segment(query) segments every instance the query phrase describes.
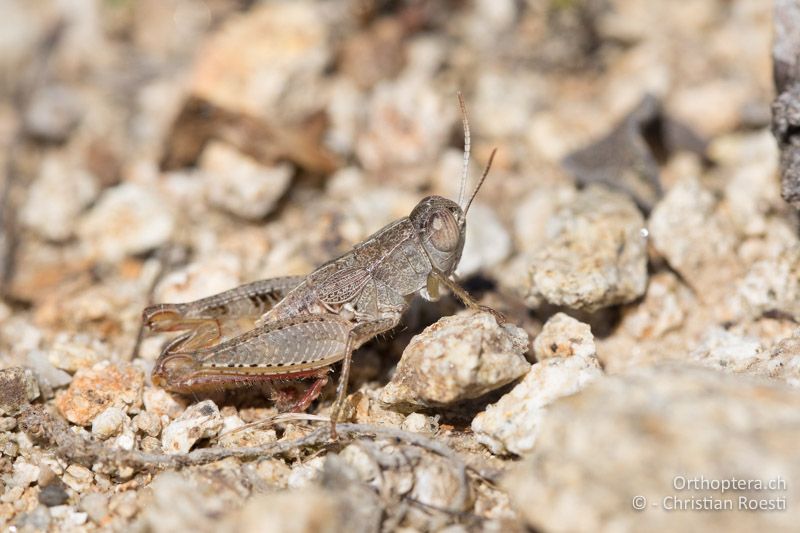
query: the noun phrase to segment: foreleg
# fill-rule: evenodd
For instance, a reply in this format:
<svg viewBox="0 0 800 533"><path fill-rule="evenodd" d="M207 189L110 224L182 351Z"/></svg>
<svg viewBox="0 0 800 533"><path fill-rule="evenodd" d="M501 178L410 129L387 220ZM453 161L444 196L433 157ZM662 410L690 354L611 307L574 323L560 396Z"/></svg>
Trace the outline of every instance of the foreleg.
<svg viewBox="0 0 800 533"><path fill-rule="evenodd" d="M468 308L477 311L484 311L492 314L497 320L501 324L506 322L506 318L500 313L490 307L482 305L472 298L466 290L462 288L459 284L447 277L437 273L435 275L437 281L441 283L445 286Z"/></svg>

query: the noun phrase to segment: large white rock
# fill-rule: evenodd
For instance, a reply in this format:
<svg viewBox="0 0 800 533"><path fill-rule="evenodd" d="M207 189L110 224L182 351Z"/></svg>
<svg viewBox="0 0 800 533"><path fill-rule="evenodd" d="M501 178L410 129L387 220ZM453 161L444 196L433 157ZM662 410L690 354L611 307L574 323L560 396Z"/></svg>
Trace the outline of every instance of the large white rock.
<svg viewBox="0 0 800 533"><path fill-rule="evenodd" d="M549 358L533 365L524 379L496 403L488 406L486 410L475 417L471 425L478 441L486 445L496 454L513 454L522 455L532 450L539 434L548 405L557 399L575 393L603 374L596 357L574 356L563 358Z"/></svg>

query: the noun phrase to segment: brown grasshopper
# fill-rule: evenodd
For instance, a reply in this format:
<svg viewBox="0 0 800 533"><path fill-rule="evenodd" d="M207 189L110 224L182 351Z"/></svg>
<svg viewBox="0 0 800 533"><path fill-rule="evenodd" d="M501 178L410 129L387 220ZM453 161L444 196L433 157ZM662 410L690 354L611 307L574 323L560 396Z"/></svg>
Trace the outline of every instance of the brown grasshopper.
<svg viewBox="0 0 800 533"><path fill-rule="evenodd" d="M305 277L287 277L259 281L189 303L152 305L143 311L143 323L154 331L186 331L166 346L155 364L152 374L153 383L172 391L183 393L313 377L314 383L291 409L297 411L305 410L321 391L331 365L342 360L342 371L331 416L333 434L345 398L353 351L372 338L395 327L414 296L419 293L427 300L439 299L439 285L444 285L470 308L482 308L451 278L459 262L465 241L466 215L490 168L497 149L492 151L487 167L468 201L464 203L470 152L470 133L463 98L458 94L464 130L464 162L458 203L439 196L429 196L420 201L408 217L401 218L373 234L344 255L321 266Z"/></svg>

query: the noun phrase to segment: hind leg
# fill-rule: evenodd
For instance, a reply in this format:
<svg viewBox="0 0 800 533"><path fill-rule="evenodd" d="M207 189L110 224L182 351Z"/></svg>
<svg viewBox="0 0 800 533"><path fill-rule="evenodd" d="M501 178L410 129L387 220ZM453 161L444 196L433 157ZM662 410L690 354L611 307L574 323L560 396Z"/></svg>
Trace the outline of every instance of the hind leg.
<svg viewBox="0 0 800 533"><path fill-rule="evenodd" d="M321 394L322 390L328 381L328 372L325 368L315 378L311 385L304 388L299 395L295 384L283 387L273 385L271 398L280 412L304 412L317 397Z"/></svg>
<svg viewBox="0 0 800 533"><path fill-rule="evenodd" d="M255 327L257 320L268 311L303 279L300 277L286 277L263 280L243 285L227 291L191 302L181 303L166 303L151 305L143 310L140 338L145 328L155 332L172 332L185 331L189 334L179 338L180 342L170 345L169 352L186 351L194 351L209 347L242 334Z"/></svg>

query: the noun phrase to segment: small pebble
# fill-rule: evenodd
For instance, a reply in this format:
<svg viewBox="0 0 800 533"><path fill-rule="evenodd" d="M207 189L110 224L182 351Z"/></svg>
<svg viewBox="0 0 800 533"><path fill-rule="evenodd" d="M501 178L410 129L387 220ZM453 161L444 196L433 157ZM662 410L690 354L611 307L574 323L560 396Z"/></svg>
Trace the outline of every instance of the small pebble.
<svg viewBox="0 0 800 533"><path fill-rule="evenodd" d="M98 192L97 180L84 168L65 157L50 154L45 156L38 175L31 185L26 200L21 209L20 218L23 224L34 231L41 237L49 241L62 242L74 236L78 218L83 210L93 201ZM41 209L44 204L48 209Z"/></svg>
<svg viewBox="0 0 800 533"><path fill-rule="evenodd" d="M7 486L5 491L0 498L3 503L7 503L19 501L25 489L24 487L18 486L11 486Z"/></svg>
<svg viewBox="0 0 800 533"><path fill-rule="evenodd" d="M161 441L163 449L168 453L187 453L197 441L203 438L207 438L217 435L224 424L218 408L212 400L206 400L189 407L176 419L163 429Z"/></svg>
<svg viewBox="0 0 800 533"><path fill-rule="evenodd" d="M133 425L136 429L138 431L152 437L157 437L161 431L161 422L160 417L152 412L144 411L135 416L133 419Z"/></svg>
<svg viewBox="0 0 800 533"><path fill-rule="evenodd" d="M379 84L369 101L365 103L366 125L359 130L355 147L356 154L364 169L377 174L385 172L400 176L405 181L411 183L420 180L425 168L425 174L430 172L448 139L451 124L457 119L455 106L444 99L443 94L420 80L408 78L397 84Z"/></svg>
<svg viewBox="0 0 800 533"><path fill-rule="evenodd" d="M133 449L135 445L136 440L135 435L133 431L130 427L126 427L122 433L114 439L112 446L114 448L129 451Z"/></svg>
<svg viewBox="0 0 800 533"><path fill-rule="evenodd" d="M224 253L219 253L211 257L196 261L166 274L154 289L154 297L156 302L173 302L192 301L233 288L241 284L241 275L242 267L240 259L232 254Z"/></svg>
<svg viewBox="0 0 800 533"><path fill-rule="evenodd" d="M70 335L62 333L56 336L48 355L49 360L55 367L73 374L82 368L91 367L99 361L108 358L109 347L105 343L94 337L84 334Z"/></svg>
<svg viewBox="0 0 800 533"><path fill-rule="evenodd" d="M57 478L56 474L49 464L44 463L40 465L40 471L39 475L37 479L37 484L41 487L46 486L54 482Z"/></svg>
<svg viewBox="0 0 800 533"><path fill-rule="evenodd" d="M39 476L40 472L39 466L30 463L20 457L13 463L13 472L11 478L11 486L26 487L36 482Z"/></svg>
<svg viewBox="0 0 800 533"><path fill-rule="evenodd" d="M291 489L296 489L307 488L320 478L326 458L322 456L318 456L299 464L293 468L287 479L287 486Z"/></svg>
<svg viewBox="0 0 800 533"><path fill-rule="evenodd" d="M61 521L61 526L66 529L68 529L72 526L81 526L86 523L88 515L84 512L77 512L72 506L64 505L59 505L50 508L52 518Z"/></svg>
<svg viewBox="0 0 800 533"><path fill-rule="evenodd" d="M447 509L457 512L465 512L471 505L470 491L466 490L465 499L461 499L460 488L461 486L457 471L451 464L441 457L425 453L413 470L413 487L409 495L414 500L429 508ZM429 524L430 516L419 510L409 516L410 525L420 528L424 528Z"/></svg>
<svg viewBox="0 0 800 533"><path fill-rule="evenodd" d="M20 409L36 398L40 395L38 384L31 370L20 367L13 367L0 370L0 415L13 415L18 413Z"/></svg>
<svg viewBox="0 0 800 533"><path fill-rule="evenodd" d="M653 275L650 279L645 297L642 301L623 309L623 315L619 326L635 338L642 340L658 338L681 327L692 309L696 308L696 302L691 290L687 287L672 273L668 271L663 271Z"/></svg>
<svg viewBox="0 0 800 533"><path fill-rule="evenodd" d="M124 410L133 405L138 405L141 400L144 377L142 371L134 365L122 363L116 364L104 361L88 369L81 369L75 375L67 390L57 396L56 403L59 410L65 418L74 424L87 427L97 415L109 407L117 407Z"/></svg>
<svg viewBox="0 0 800 533"><path fill-rule="evenodd" d="M301 491L286 491L257 495L248 501L243 508L235 514L231 530L252 533L263 531L279 531L303 533L332 533L336 531L343 531L342 527L344 520L340 503L330 491L324 491L317 487L309 487Z"/></svg>
<svg viewBox="0 0 800 533"><path fill-rule="evenodd" d="M266 167L229 146L218 142L212 142L204 150L200 160L200 167L203 171L208 200L213 205L240 217L253 220L261 219L274 209L277 202L289 187L294 172L292 166L286 163L271 167Z"/></svg>
<svg viewBox="0 0 800 533"><path fill-rule="evenodd" d="M109 510L113 513L124 518L129 518L135 515L139 511L139 507L137 504L137 491L129 490L124 492L114 494L109 501Z"/></svg>
<svg viewBox="0 0 800 533"><path fill-rule="evenodd" d="M39 505L30 511L19 516L15 523L15 529L19 531L48 531L51 524L51 517L49 508L43 505Z"/></svg>
<svg viewBox="0 0 800 533"><path fill-rule="evenodd" d="M63 142L79 123L86 107L78 91L66 85L51 84L42 87L30 94L30 101L24 115L24 125L27 133L36 138L50 142Z"/></svg>
<svg viewBox="0 0 800 533"><path fill-rule="evenodd" d="M288 478L291 472L291 468L282 460L274 458L260 460L256 466L256 471L260 479L272 486L286 488Z"/></svg>
<svg viewBox="0 0 800 533"><path fill-rule="evenodd" d="M127 420L127 416L122 409L115 407L110 407L97 415L92 422L92 427L91 432L94 437L104 440L118 434Z"/></svg>
<svg viewBox="0 0 800 533"><path fill-rule="evenodd" d="M222 529L219 525L210 523L209 518L215 515L219 516L230 508L231 500L225 500L226 486L208 482L206 477L194 475L185 469L183 472L168 471L162 472L155 476L149 487L150 497L145 505L137 505L137 491L129 491L129 499L124 501L120 495L114 495L111 502L112 515L132 515L141 511L140 518L146 530L156 532L184 531L211 532ZM215 471L225 476L220 469Z"/></svg>
<svg viewBox="0 0 800 533"><path fill-rule="evenodd" d="M143 397L143 401L146 411L161 417L166 417L169 419L175 419L183 412L186 406L178 401L177 398L161 388L155 387L148 387L144 390Z"/></svg>
<svg viewBox="0 0 800 533"><path fill-rule="evenodd" d="M126 256L145 252L164 244L171 236L176 225L169 207L164 203L163 196L154 191L134 183L124 183L106 190L88 213L84 216L79 225L78 233L86 247L100 259L111 262L119 261Z"/></svg>
<svg viewBox="0 0 800 533"><path fill-rule="evenodd" d="M705 366L715 368L724 369L729 372L742 372L755 365L758 360L766 357L764 348L757 338L742 336L721 327L713 327L706 332L698 346L689 354L689 358Z"/></svg>
<svg viewBox="0 0 800 533"><path fill-rule="evenodd" d="M65 489L64 483L60 480L56 478L52 483L41 487L38 497L39 502L48 507L52 507L62 505L66 503L69 497Z"/></svg>
<svg viewBox="0 0 800 533"><path fill-rule="evenodd" d="M0 435L0 452L3 456L14 458L19 454L19 447L18 443L13 441L8 433L4 435Z"/></svg>
<svg viewBox="0 0 800 533"><path fill-rule="evenodd" d="M148 453L161 453L162 451L161 441L158 438L149 436L144 436L140 442L140 447L141 451Z"/></svg>
<svg viewBox="0 0 800 533"><path fill-rule="evenodd" d="M34 349L29 351L26 359L26 363L33 371L40 383L54 389L62 387L69 384L72 380L72 376L66 372L55 367L49 360L48 354L42 350Z"/></svg>
<svg viewBox="0 0 800 533"><path fill-rule="evenodd" d="M77 464L73 464L68 466L65 473L62 478L63 482L70 488L80 493L86 491L91 486L93 479L93 475L92 471L85 467Z"/></svg>
<svg viewBox="0 0 800 533"><path fill-rule="evenodd" d="M109 498L104 494L96 492L88 493L82 496L78 507L87 514L90 520L97 524L101 524L109 512L108 506L109 502Z"/></svg>
<svg viewBox="0 0 800 533"><path fill-rule="evenodd" d="M477 202L470 207L468 215L468 227L462 256L457 269L457 275L463 277L471 276L482 270L486 270L500 263L508 257L512 249L512 243L511 236L492 209Z"/></svg>
<svg viewBox="0 0 800 533"><path fill-rule="evenodd" d="M725 206L721 206L713 191L709 189L695 176L688 176L675 183L663 199L656 205L649 218L648 227L652 247L666 259L672 269L680 274L682 280L698 292L702 292L703 299L707 301L728 296L731 291L731 286L742 274L736 251L738 236L735 228L728 219ZM709 243L705 246L696 246L698 242ZM771 268L769 276L773 275Z"/></svg>
<svg viewBox="0 0 800 533"><path fill-rule="evenodd" d="M402 430L416 433L423 433L430 434L435 433L438 425L432 417L428 417L420 413L410 413L402 423L401 428Z"/></svg>
<svg viewBox="0 0 800 533"><path fill-rule="evenodd" d="M568 357L573 356L590 357L596 355L596 348L590 326L575 319L563 313L557 313L546 322L541 332L534 340L534 353L538 361L552 357Z"/></svg>
<svg viewBox="0 0 800 533"><path fill-rule="evenodd" d="M12 417L0 417L0 432L7 432L11 431L15 428L17 423L16 418Z"/></svg>
<svg viewBox="0 0 800 533"><path fill-rule="evenodd" d="M800 243L798 245L784 249L776 257L759 261L752 265L743 280L739 282L736 296L745 312L750 316L758 317L768 312L777 312L792 317L796 320L800 320Z"/></svg>

